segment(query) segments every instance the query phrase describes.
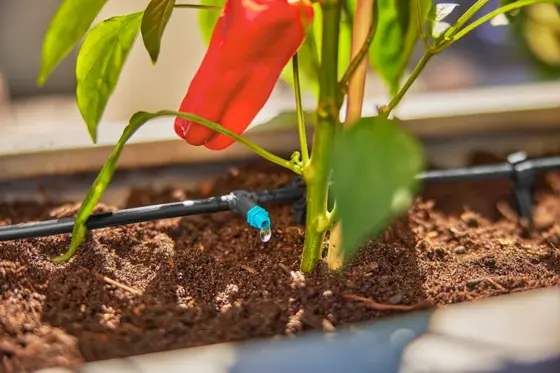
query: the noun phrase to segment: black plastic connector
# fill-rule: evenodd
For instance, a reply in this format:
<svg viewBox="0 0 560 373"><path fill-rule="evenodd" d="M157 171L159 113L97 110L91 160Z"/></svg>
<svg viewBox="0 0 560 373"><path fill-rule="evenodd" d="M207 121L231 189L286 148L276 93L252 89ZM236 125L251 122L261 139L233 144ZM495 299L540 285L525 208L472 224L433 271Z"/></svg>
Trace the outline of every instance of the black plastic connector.
<svg viewBox="0 0 560 373"><path fill-rule="evenodd" d="M527 159L527 155L523 152L517 152L508 156L507 160L513 170L512 177L514 184L514 193L517 207L520 217L528 222L530 227L533 227L533 216L532 212L533 196L533 188L535 176L534 168L530 160Z"/></svg>
<svg viewBox="0 0 560 373"><path fill-rule="evenodd" d="M257 199L255 194L247 191L239 190L231 193L232 198L229 201L230 208L246 218L248 224L255 228L263 230L270 228L271 224L268 212L263 208L257 204L256 199Z"/></svg>
<svg viewBox="0 0 560 373"><path fill-rule="evenodd" d="M293 180L291 185L296 188L301 189L302 192L300 196L294 200L292 205L293 209L293 220L296 225L304 225L306 221L306 187L304 179L300 176L296 176Z"/></svg>

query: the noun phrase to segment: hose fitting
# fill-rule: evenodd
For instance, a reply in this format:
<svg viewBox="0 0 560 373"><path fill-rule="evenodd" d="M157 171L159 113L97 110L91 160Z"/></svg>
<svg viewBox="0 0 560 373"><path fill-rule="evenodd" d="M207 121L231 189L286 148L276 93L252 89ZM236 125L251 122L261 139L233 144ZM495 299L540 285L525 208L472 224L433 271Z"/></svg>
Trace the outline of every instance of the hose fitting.
<svg viewBox="0 0 560 373"><path fill-rule="evenodd" d="M262 230L270 229L271 221L267 211L256 203L255 197L252 193L244 191L235 191L231 193L232 197L229 202L231 209L246 217L248 224L257 229Z"/></svg>

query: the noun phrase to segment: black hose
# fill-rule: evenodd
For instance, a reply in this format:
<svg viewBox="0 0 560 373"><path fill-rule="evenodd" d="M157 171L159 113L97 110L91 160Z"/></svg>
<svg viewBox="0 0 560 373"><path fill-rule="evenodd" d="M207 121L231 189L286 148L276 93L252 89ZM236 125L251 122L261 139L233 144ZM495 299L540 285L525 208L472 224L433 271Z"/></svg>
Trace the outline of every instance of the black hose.
<svg viewBox="0 0 560 373"><path fill-rule="evenodd" d="M177 217L218 212L232 210L232 200L236 191L227 195L195 200L133 208L91 215L86 225L89 230ZM517 182L518 172L543 172L555 169L560 169L560 156L520 161L515 164L510 162L506 163L439 170L425 171L417 177L424 183L438 183L509 178ZM75 218L65 218L54 220L19 224L0 227L0 241L39 237L67 233L71 233ZM295 203L299 206L299 210L305 210L305 186L301 179L295 181L292 186L256 192L248 192L251 198L257 203Z"/></svg>
<svg viewBox="0 0 560 373"><path fill-rule="evenodd" d="M131 224L149 221L201 214L213 213L231 210L231 202L233 194L220 196L203 199L133 208L91 215L86 224L88 230ZM75 218L64 218L53 220L19 224L0 227L0 241L4 241L28 238L33 238L72 232ZM280 189L250 192L250 196L258 203L284 203L293 201L303 194L303 188L285 187Z"/></svg>
<svg viewBox="0 0 560 373"><path fill-rule="evenodd" d="M506 163L507 164L501 164L485 165L470 167L464 167L441 170L434 170L426 171L419 175L418 179L425 183L438 183L483 180L509 178L513 171L512 166Z"/></svg>

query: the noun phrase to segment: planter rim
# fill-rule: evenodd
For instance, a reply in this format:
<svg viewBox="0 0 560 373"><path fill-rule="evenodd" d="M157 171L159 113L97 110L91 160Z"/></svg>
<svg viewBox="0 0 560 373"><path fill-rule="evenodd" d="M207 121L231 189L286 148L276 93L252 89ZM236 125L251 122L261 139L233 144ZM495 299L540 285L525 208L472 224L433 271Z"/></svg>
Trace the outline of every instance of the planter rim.
<svg viewBox="0 0 560 373"><path fill-rule="evenodd" d="M507 134L515 135L517 144L523 139L536 149L560 143L559 123L556 118L560 117L560 83L548 82L515 86L480 88L461 91L414 94L406 98L396 112L407 130L438 149L449 149L455 146L453 139L461 138L466 139L465 147L477 146L492 149L496 147L496 137L500 136L500 141ZM98 144L92 144L85 126L81 123L69 123L58 127L51 123L36 125L31 124L0 130L0 180L23 178L44 175L98 171L119 137L126 123L101 123ZM237 143L222 152L213 152L200 147L189 147L173 133L172 117L157 118L137 132L124 151L119 164L119 168L145 167L181 163L210 162L245 158L253 153ZM297 132L292 99L277 98L263 109L247 133L247 137L273 152L289 154L297 143ZM376 105L387 100L379 98L373 98L364 105L364 116L376 115ZM313 126L313 115L308 113L309 128ZM312 102L307 102L306 109L313 110ZM501 147L511 146L505 142Z"/></svg>

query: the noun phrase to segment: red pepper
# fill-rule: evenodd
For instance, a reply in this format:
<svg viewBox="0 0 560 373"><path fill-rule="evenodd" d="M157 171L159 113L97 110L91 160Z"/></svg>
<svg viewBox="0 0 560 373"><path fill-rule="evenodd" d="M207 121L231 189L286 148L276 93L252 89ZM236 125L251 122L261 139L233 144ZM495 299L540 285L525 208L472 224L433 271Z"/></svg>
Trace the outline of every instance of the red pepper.
<svg viewBox="0 0 560 373"><path fill-rule="evenodd" d="M237 134L242 134L266 103L282 71L304 41L307 29L311 24L314 15L312 5L305 0L296 0L292 3L288 0L227 0L221 15L216 24L208 49L198 70L194 77L178 111L191 113L221 125ZM175 121L175 132L193 146L203 145L210 150L223 150L235 141L198 123L177 117Z"/></svg>

